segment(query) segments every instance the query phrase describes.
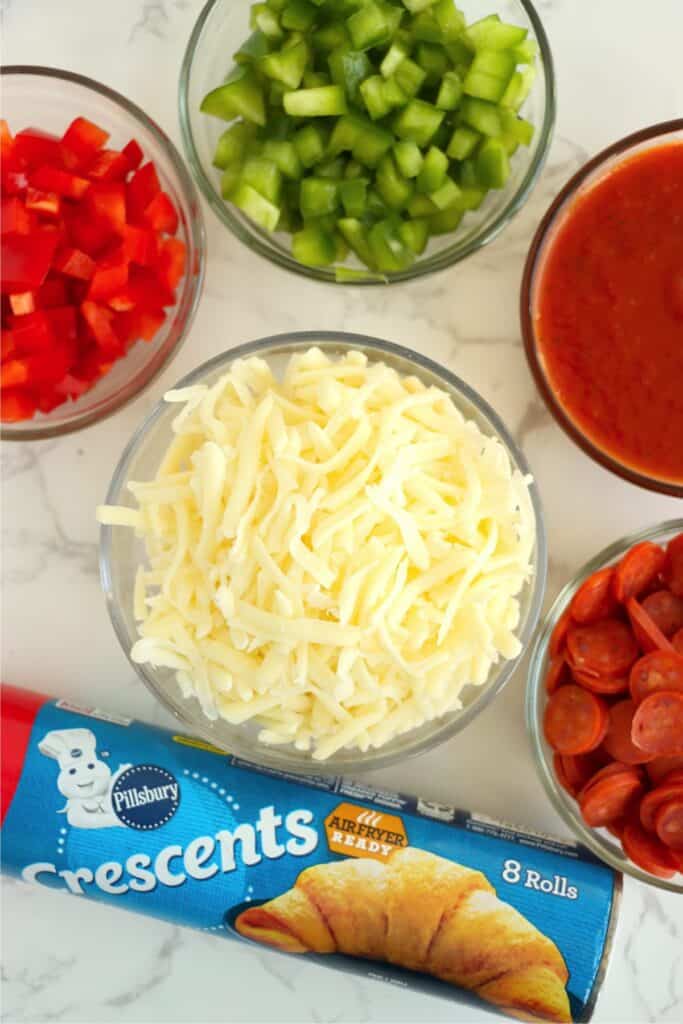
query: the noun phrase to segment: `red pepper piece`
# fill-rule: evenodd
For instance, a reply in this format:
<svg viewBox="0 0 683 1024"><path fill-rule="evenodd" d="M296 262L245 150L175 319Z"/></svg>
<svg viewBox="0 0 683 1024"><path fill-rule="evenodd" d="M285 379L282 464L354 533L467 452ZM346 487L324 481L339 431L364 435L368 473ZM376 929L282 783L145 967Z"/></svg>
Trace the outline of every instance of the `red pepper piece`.
<svg viewBox="0 0 683 1024"><path fill-rule="evenodd" d="M23 359L17 358L6 361L0 364L0 389L11 388L24 385L29 381L29 368L27 362Z"/></svg>
<svg viewBox="0 0 683 1024"><path fill-rule="evenodd" d="M132 170L135 169L141 164L143 157L143 151L135 139L131 139L122 149L122 153L126 158Z"/></svg>
<svg viewBox="0 0 683 1024"><path fill-rule="evenodd" d="M158 262L158 272L160 280L167 286L170 291L174 292L185 272L186 250L184 242L175 238L166 238L161 240Z"/></svg>
<svg viewBox="0 0 683 1024"><path fill-rule="evenodd" d="M170 198L166 192L160 191L152 200L145 209L143 219L153 230L173 235L177 231L178 223L178 214Z"/></svg>
<svg viewBox="0 0 683 1024"><path fill-rule="evenodd" d="M37 230L28 235L12 234L2 236L0 276L0 290L5 294L28 291L35 291L43 282L49 270L58 241L58 233L50 230Z"/></svg>
<svg viewBox="0 0 683 1024"><path fill-rule="evenodd" d="M61 149L65 165L71 169L80 168L90 163L109 138L109 134L93 123L82 117L78 117L71 122L63 136L61 142Z"/></svg>
<svg viewBox="0 0 683 1024"><path fill-rule="evenodd" d="M165 314L160 310L148 312L133 309L129 311L117 312L114 321L117 333L124 340L127 348L139 340L151 341L156 335L166 320Z"/></svg>
<svg viewBox="0 0 683 1024"><path fill-rule="evenodd" d="M147 268L134 265L130 265L128 291L134 300L136 308L149 312L155 311L175 305L175 298L174 294L159 277L156 273Z"/></svg>
<svg viewBox="0 0 683 1024"><path fill-rule="evenodd" d="M4 164L0 167L1 179L2 196L17 196L21 195L28 185L28 179L26 173L21 170L14 170Z"/></svg>
<svg viewBox="0 0 683 1024"><path fill-rule="evenodd" d="M92 184L85 201L87 207L102 223L106 223L115 234L121 234L126 224L126 195L124 185L120 183L101 183L97 182Z"/></svg>
<svg viewBox="0 0 683 1024"><path fill-rule="evenodd" d="M93 275L87 295L88 299L98 302L105 301L118 294L126 287L128 280L128 263L114 258L110 258L102 261L98 264Z"/></svg>
<svg viewBox="0 0 683 1024"><path fill-rule="evenodd" d="M28 291L29 292L17 293L9 296L10 306L13 314L19 316L29 314L34 312L36 307L36 298L35 293Z"/></svg>
<svg viewBox="0 0 683 1024"><path fill-rule="evenodd" d="M81 250L70 247L65 247L59 251L53 265L55 269L68 276L87 281L91 279L95 271L96 267L95 261L87 254Z"/></svg>
<svg viewBox="0 0 683 1024"><path fill-rule="evenodd" d="M81 311L94 339L104 355L114 358L122 354L123 348L121 341L112 326L112 313L104 307L90 300L87 300L81 303Z"/></svg>
<svg viewBox="0 0 683 1024"><path fill-rule="evenodd" d="M17 318L13 324L13 335L17 350L22 353L33 353L48 350L55 340L50 320L45 310L39 310L33 313Z"/></svg>
<svg viewBox="0 0 683 1024"><path fill-rule="evenodd" d="M32 418L37 408L34 398L28 393L21 388L4 390L0 407L0 419L4 422L16 422Z"/></svg>
<svg viewBox="0 0 683 1024"><path fill-rule="evenodd" d="M114 150L105 149L99 152L87 169L87 175L92 181L111 182L124 180L132 168L128 159L124 153Z"/></svg>
<svg viewBox="0 0 683 1024"><path fill-rule="evenodd" d="M55 167L44 164L30 174L30 181L34 187L47 192L53 192L70 199L81 199L90 187L90 183L87 179Z"/></svg>
<svg viewBox="0 0 683 1024"><path fill-rule="evenodd" d="M60 169L63 163L60 151L60 142L56 136L36 128L27 128L17 133L14 140L14 155L19 163L29 171L47 163Z"/></svg>
<svg viewBox="0 0 683 1024"><path fill-rule="evenodd" d="M129 224L125 224L123 231L123 248L127 260L142 266L152 266L157 261L158 253L157 237L154 232L148 229Z"/></svg>
<svg viewBox="0 0 683 1024"><path fill-rule="evenodd" d="M77 318L75 306L65 305L65 306L53 307L45 311L46 318L47 317L54 335L59 341L76 342L77 338Z"/></svg>
<svg viewBox="0 0 683 1024"><path fill-rule="evenodd" d="M66 218L68 236L72 245L86 253L93 258L99 257L103 251L115 238L110 223L100 217L91 215L85 216L82 210L78 209L70 212Z"/></svg>
<svg viewBox="0 0 683 1024"><path fill-rule="evenodd" d="M14 332L11 330L3 328L0 332L0 358L3 362L14 354L16 350L16 342L14 336Z"/></svg>
<svg viewBox="0 0 683 1024"><path fill-rule="evenodd" d="M154 163L148 162L135 172L131 180L126 187L126 200L128 212L128 219L134 223L143 222L144 212L161 189Z"/></svg>
<svg viewBox="0 0 683 1024"><path fill-rule="evenodd" d="M57 307L67 305L68 301L67 287L65 282L61 277L51 276L51 271L46 281L42 284L37 293L37 305L41 308Z"/></svg>
<svg viewBox="0 0 683 1024"><path fill-rule="evenodd" d="M17 196L11 196L7 197L3 196L1 202L0 213L1 231L2 235L16 233L24 235L30 232L32 224L32 219L30 215L27 211L23 202Z"/></svg>
<svg viewBox="0 0 683 1024"><path fill-rule="evenodd" d="M25 204L27 210L31 210L46 216L58 216L61 208L61 197L54 192L44 192L40 190L29 186L27 190Z"/></svg>

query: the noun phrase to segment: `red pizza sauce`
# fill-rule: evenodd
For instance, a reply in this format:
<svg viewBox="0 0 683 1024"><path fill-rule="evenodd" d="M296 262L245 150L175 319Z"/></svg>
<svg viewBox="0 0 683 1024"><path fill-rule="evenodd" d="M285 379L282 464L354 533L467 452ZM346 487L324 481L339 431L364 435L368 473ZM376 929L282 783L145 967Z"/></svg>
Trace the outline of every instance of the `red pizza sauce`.
<svg viewBox="0 0 683 1024"><path fill-rule="evenodd" d="M683 140L645 149L627 158L575 198L547 244L535 292L534 324L539 356L549 385L570 420L596 447L632 470L674 483L683 482Z"/></svg>

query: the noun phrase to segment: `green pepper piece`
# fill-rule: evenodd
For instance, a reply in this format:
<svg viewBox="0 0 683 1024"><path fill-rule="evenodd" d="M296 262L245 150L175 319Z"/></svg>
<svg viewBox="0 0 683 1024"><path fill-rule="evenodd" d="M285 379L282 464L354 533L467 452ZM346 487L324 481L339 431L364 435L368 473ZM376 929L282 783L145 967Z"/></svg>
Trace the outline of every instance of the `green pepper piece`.
<svg viewBox="0 0 683 1024"><path fill-rule="evenodd" d="M241 178L242 167L240 163L233 163L222 171L220 186L221 196L225 199L229 199L233 191L239 183Z"/></svg>
<svg viewBox="0 0 683 1024"><path fill-rule="evenodd" d="M359 118L360 125L357 139L353 146L352 153L354 159L367 167L375 167L384 155L391 147L394 141L394 137L390 132L368 120Z"/></svg>
<svg viewBox="0 0 683 1024"><path fill-rule="evenodd" d="M250 64L258 60L270 52L272 46L271 42L265 34L258 30L251 34L248 38L233 55L235 63L241 65Z"/></svg>
<svg viewBox="0 0 683 1024"><path fill-rule="evenodd" d="M281 173L274 162L263 157L249 157L244 163L242 170L241 180L255 190L261 195L275 205L279 204L281 189Z"/></svg>
<svg viewBox="0 0 683 1024"><path fill-rule="evenodd" d="M432 145L426 155L416 183L417 191L424 194L434 193L445 181L449 163L448 158L444 152Z"/></svg>
<svg viewBox="0 0 683 1024"><path fill-rule="evenodd" d="M269 139L264 142L262 149L262 156L272 161L284 176L293 180L297 180L301 178L303 171L302 165L294 143L289 140L284 140Z"/></svg>
<svg viewBox="0 0 683 1024"><path fill-rule="evenodd" d="M284 97L284 110L292 116L301 117L315 117L340 115L346 113L346 101L343 89L337 85L330 85L317 88L307 89L301 89L287 93Z"/></svg>
<svg viewBox="0 0 683 1024"><path fill-rule="evenodd" d="M459 75L456 71L448 71L443 75L436 102L436 106L440 109L445 110L454 110L458 105L461 99L463 92L463 85Z"/></svg>
<svg viewBox="0 0 683 1024"><path fill-rule="evenodd" d="M342 157L330 160L323 163L319 163L315 169L316 175L322 178L331 178L337 180L341 179L344 175L346 160Z"/></svg>
<svg viewBox="0 0 683 1024"><path fill-rule="evenodd" d="M477 98L466 96L462 102L460 110L461 119L466 125L486 136L493 137L501 134L503 130L499 108L491 103Z"/></svg>
<svg viewBox="0 0 683 1024"><path fill-rule="evenodd" d="M303 229L292 236L292 254L299 263L310 266L327 266L333 264L336 258L336 247L333 233L324 229L320 224L307 224Z"/></svg>
<svg viewBox="0 0 683 1024"><path fill-rule="evenodd" d="M246 120L259 125L265 125L265 108L263 90L255 74L250 67L240 68L229 81L208 93L202 101L200 108L201 112L226 120L231 120L236 117L242 117Z"/></svg>
<svg viewBox="0 0 683 1024"><path fill-rule="evenodd" d="M394 123L394 129L397 136L403 139L416 142L420 146L427 145L443 120L444 112L430 104L423 101L414 99L400 112Z"/></svg>
<svg viewBox="0 0 683 1024"><path fill-rule="evenodd" d="M402 43L394 40L384 57L380 65L380 71L383 77L387 78L395 72L404 59L408 58L409 52L408 47Z"/></svg>
<svg viewBox="0 0 683 1024"><path fill-rule="evenodd" d="M283 28L296 30L304 32L308 31L316 20L318 13L315 6L305 0L288 0L287 4L282 11L280 22Z"/></svg>
<svg viewBox="0 0 683 1024"><path fill-rule="evenodd" d="M322 216L333 213L337 210L339 203L339 192L337 182L330 179L314 177L306 177L301 181L300 196L300 210L304 219Z"/></svg>
<svg viewBox="0 0 683 1024"><path fill-rule="evenodd" d="M500 139L490 138L483 143L477 153L476 162L477 174L481 184L492 189L499 189L504 187L509 177L510 171L509 159L504 145Z"/></svg>
<svg viewBox="0 0 683 1024"><path fill-rule="evenodd" d="M329 144L329 151L331 156L335 156L343 152L351 152L356 144L365 125L364 119L354 114L347 114L337 120L333 129Z"/></svg>
<svg viewBox="0 0 683 1024"><path fill-rule="evenodd" d="M437 212L437 208L427 196L415 194L408 204L407 211L411 218L422 218L431 216Z"/></svg>
<svg viewBox="0 0 683 1024"><path fill-rule="evenodd" d="M230 200L251 218L267 230L275 231L278 225L280 214L280 209L247 183L242 182L231 192Z"/></svg>
<svg viewBox="0 0 683 1024"><path fill-rule="evenodd" d="M343 86L347 97L354 104L359 105L362 101L360 89L362 82L372 74L372 65L365 52L348 49L341 47L332 51L328 58L328 62L332 79L337 84Z"/></svg>
<svg viewBox="0 0 683 1024"><path fill-rule="evenodd" d="M479 208L487 194L485 189L475 186L466 186L462 183L461 188L461 194L456 205L464 211L471 211Z"/></svg>
<svg viewBox="0 0 683 1024"><path fill-rule="evenodd" d="M532 64L535 60L539 51L538 43L534 39L528 38L522 42L511 48L511 53L517 64Z"/></svg>
<svg viewBox="0 0 683 1024"><path fill-rule="evenodd" d="M339 184L339 194L346 217L357 218L362 217L365 213L367 201L367 179L359 177L343 181Z"/></svg>
<svg viewBox="0 0 683 1024"><path fill-rule="evenodd" d="M463 160L472 154L480 140L482 136L477 132L464 126L459 126L454 132L447 149L447 154L451 159L458 160Z"/></svg>
<svg viewBox="0 0 683 1024"><path fill-rule="evenodd" d="M407 9L407 10L413 14L417 14L422 11L433 5L436 0L402 0L403 4Z"/></svg>
<svg viewBox="0 0 683 1024"><path fill-rule="evenodd" d="M400 172L404 178L416 178L422 167L424 158L420 149L416 143L409 141L398 141L393 147L393 154Z"/></svg>
<svg viewBox="0 0 683 1024"><path fill-rule="evenodd" d="M425 10L413 17L410 27L411 34L416 41L432 43L441 43L445 41L443 33L431 10Z"/></svg>
<svg viewBox="0 0 683 1024"><path fill-rule="evenodd" d="M337 227L340 232L351 249L363 263L371 269L374 269L374 258L368 240L366 232L360 220L353 218L341 218L337 223Z"/></svg>
<svg viewBox="0 0 683 1024"><path fill-rule="evenodd" d="M393 76L396 82L406 96L411 97L415 96L425 81L426 73L421 67L409 58L406 58L398 67Z"/></svg>
<svg viewBox="0 0 683 1024"><path fill-rule="evenodd" d="M429 194L429 198L439 210L445 210L458 203L461 191L459 187L452 178L446 177L443 183L434 191Z"/></svg>
<svg viewBox="0 0 683 1024"><path fill-rule="evenodd" d="M432 215L428 220L428 225L430 234L435 235L449 234L457 228L463 217L463 211L456 205L440 211Z"/></svg>
<svg viewBox="0 0 683 1024"><path fill-rule="evenodd" d="M377 120L383 117L392 109L392 105L389 100L384 91L385 80L379 75L373 75L363 81L360 86L360 92L367 110L370 116L373 120Z"/></svg>
<svg viewBox="0 0 683 1024"><path fill-rule="evenodd" d="M234 163L241 163L254 140L256 132L255 126L248 122L240 121L235 123L222 134L218 140L212 164L219 169L224 169Z"/></svg>
<svg viewBox="0 0 683 1024"><path fill-rule="evenodd" d="M283 32L278 19L277 13L265 3L257 3L251 6L250 17L250 28L259 30L271 40L278 40L282 38Z"/></svg>
<svg viewBox="0 0 683 1024"><path fill-rule="evenodd" d="M350 48L350 36L344 24L340 23L332 23L318 29L313 35L312 39L313 45L316 49L329 53L338 48L343 47Z"/></svg>
<svg viewBox="0 0 683 1024"><path fill-rule="evenodd" d="M399 235L395 220L388 218L380 221L371 227L368 233L368 239L374 263L379 270L386 272L397 272L408 268L414 260L414 255Z"/></svg>
<svg viewBox="0 0 683 1024"><path fill-rule="evenodd" d="M500 109L500 115L504 133L511 136L516 142L522 145L528 146L533 139L534 133L534 126L527 120L517 115L513 112L507 109Z"/></svg>
<svg viewBox="0 0 683 1024"><path fill-rule="evenodd" d="M325 86L331 84L331 79L329 75L324 72L308 70L304 72L302 86L307 89Z"/></svg>
<svg viewBox="0 0 683 1024"><path fill-rule="evenodd" d="M351 15L345 22L354 47L358 50L367 50L384 42L389 38L391 22L387 10L371 0Z"/></svg>
<svg viewBox="0 0 683 1024"><path fill-rule="evenodd" d="M445 74L448 68L448 58L445 51L442 46L432 43L420 42L416 49L416 59L419 66L422 67L426 74L426 80L427 85L435 85L439 83Z"/></svg>
<svg viewBox="0 0 683 1024"><path fill-rule="evenodd" d="M297 132L292 139L300 160L306 169L321 161L326 149L326 139L325 134L319 125L308 124Z"/></svg>
<svg viewBox="0 0 683 1024"><path fill-rule="evenodd" d="M463 85L464 91L469 95L493 102L498 102L503 96L515 70L516 61L508 51L492 50L479 50L476 55L465 77Z"/></svg>
<svg viewBox="0 0 683 1024"><path fill-rule="evenodd" d="M452 0L439 0L434 5L432 9L434 18L441 30L444 40L449 41L454 41L459 37L466 26L466 22L465 17L462 13L455 5Z"/></svg>
<svg viewBox="0 0 683 1024"><path fill-rule="evenodd" d="M377 171L375 183L378 191L387 206L393 209L401 209L409 202L414 190L413 183L402 177L398 170L391 154L387 153L380 162Z"/></svg>
<svg viewBox="0 0 683 1024"><path fill-rule="evenodd" d="M429 223L427 219L413 219L402 222L399 227L399 234L403 242L411 251L417 255L421 255L425 250L429 236Z"/></svg>
<svg viewBox="0 0 683 1024"><path fill-rule="evenodd" d="M462 74L466 73L473 58L473 53L461 37L444 43L444 47L453 68Z"/></svg>
<svg viewBox="0 0 683 1024"><path fill-rule="evenodd" d="M346 179L355 179L362 176L365 170L359 162L351 158L347 163L344 174Z"/></svg>
<svg viewBox="0 0 683 1024"><path fill-rule="evenodd" d="M492 50L504 50L519 44L527 37L528 33L526 29L501 22L499 15L491 15L480 20L469 26L462 35L465 40L475 50L487 49Z"/></svg>

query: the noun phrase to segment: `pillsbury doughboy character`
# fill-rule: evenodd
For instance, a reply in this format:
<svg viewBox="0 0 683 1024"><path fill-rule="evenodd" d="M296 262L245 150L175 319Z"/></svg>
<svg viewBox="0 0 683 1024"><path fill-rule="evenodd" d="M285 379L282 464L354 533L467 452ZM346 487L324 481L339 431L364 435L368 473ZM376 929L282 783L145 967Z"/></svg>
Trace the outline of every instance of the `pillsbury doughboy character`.
<svg viewBox="0 0 683 1024"><path fill-rule="evenodd" d="M90 729L73 729L49 731L37 746L41 753L57 761L60 769L57 781L58 790L68 799L66 805L59 813L66 813L69 824L74 827L87 829L122 826L121 822L112 811L111 792L114 782L130 765L122 765L113 775L108 765L98 758L96 751L96 739Z"/></svg>

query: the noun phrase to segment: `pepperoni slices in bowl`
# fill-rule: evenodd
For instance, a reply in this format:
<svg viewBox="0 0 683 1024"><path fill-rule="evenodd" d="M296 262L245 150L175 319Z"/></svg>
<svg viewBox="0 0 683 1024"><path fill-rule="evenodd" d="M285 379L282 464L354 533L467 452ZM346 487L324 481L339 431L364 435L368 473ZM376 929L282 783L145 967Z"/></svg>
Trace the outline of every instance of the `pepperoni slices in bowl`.
<svg viewBox="0 0 683 1024"><path fill-rule="evenodd" d="M543 781L557 809L588 847L614 866L652 884L683 893L683 520L677 520L611 546L594 559L561 593L538 636L532 656L527 701L528 722Z"/></svg>

